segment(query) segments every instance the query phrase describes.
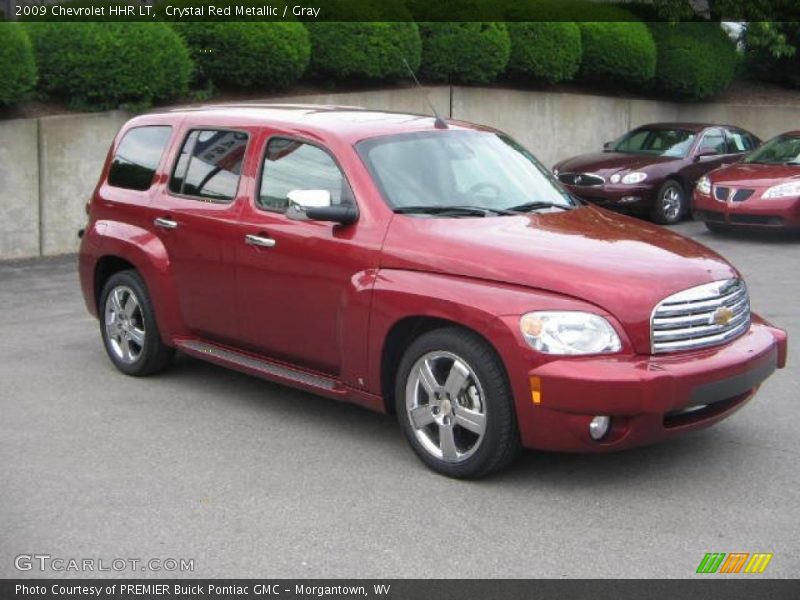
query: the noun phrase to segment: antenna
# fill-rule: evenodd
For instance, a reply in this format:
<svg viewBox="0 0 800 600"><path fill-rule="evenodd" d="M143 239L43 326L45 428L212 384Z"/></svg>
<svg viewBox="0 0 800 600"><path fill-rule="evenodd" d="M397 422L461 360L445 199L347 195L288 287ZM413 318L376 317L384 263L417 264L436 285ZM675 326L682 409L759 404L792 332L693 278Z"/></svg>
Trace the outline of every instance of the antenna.
<svg viewBox="0 0 800 600"><path fill-rule="evenodd" d="M431 100L428 94L418 80L413 70L410 66L405 57L402 57L403 62L407 68L417 86L424 94L427 102L435 117L434 126L438 129L448 129L448 125L445 121L439 114Z"/></svg>

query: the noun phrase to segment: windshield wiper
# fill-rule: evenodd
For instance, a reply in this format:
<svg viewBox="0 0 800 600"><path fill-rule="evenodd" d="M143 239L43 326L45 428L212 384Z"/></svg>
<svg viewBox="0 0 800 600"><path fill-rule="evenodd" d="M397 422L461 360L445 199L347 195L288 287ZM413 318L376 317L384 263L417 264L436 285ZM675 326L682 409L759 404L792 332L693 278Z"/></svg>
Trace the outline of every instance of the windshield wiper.
<svg viewBox="0 0 800 600"><path fill-rule="evenodd" d="M478 216L485 217L489 215L502 214L511 214L507 211L475 206L434 206L421 205L417 206L409 206L397 207L393 209L396 214L425 214L447 216Z"/></svg>
<svg viewBox="0 0 800 600"><path fill-rule="evenodd" d="M536 201L538 202L530 202L521 204L505 209L508 212L529 212L544 208L556 208L564 210L570 210L574 207L552 202Z"/></svg>

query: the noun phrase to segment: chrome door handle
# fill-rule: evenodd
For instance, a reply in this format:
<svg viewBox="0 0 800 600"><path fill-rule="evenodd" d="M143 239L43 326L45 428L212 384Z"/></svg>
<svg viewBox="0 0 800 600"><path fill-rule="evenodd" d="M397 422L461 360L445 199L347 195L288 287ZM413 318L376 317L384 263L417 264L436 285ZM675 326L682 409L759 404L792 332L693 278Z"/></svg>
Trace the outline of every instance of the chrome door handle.
<svg viewBox="0 0 800 600"><path fill-rule="evenodd" d="M276 240L269 238L251 234L247 234L245 237L245 242L249 245L262 247L271 248L276 246Z"/></svg>
<svg viewBox="0 0 800 600"><path fill-rule="evenodd" d="M166 229L175 229L179 226L177 222L167 218L159 217L154 219L154 224L159 227Z"/></svg>

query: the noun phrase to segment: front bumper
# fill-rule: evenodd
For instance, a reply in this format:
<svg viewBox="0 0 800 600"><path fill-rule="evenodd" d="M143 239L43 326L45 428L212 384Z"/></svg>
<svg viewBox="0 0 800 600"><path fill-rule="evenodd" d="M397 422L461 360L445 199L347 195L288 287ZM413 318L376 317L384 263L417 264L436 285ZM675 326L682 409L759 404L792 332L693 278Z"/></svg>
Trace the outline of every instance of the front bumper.
<svg viewBox="0 0 800 600"><path fill-rule="evenodd" d="M722 225L741 227L780 228L795 229L800 227L800 199L794 198L763 200L759 199L762 190L758 190L754 197L742 202L720 202L710 196L702 195L695 192L693 199L693 217L697 220L705 221Z"/></svg>
<svg viewBox="0 0 800 600"><path fill-rule="evenodd" d="M527 447L550 450L585 452L612 451L665 440L684 432L709 426L727 417L744 405L773 370L785 366L787 347L786 334L755 317L748 333L725 345L703 350L665 355L570 358L558 359L531 370L527 375L538 379L539 391L537 404L529 395L520 416L520 428L523 444ZM602 440L593 442L588 433L589 422L596 415L612 416L612 428Z"/></svg>
<svg viewBox="0 0 800 600"><path fill-rule="evenodd" d="M653 199L653 191L649 185L623 185L606 183L600 186L574 186L561 183L569 192L588 202L614 210L624 210L642 208L650 206Z"/></svg>

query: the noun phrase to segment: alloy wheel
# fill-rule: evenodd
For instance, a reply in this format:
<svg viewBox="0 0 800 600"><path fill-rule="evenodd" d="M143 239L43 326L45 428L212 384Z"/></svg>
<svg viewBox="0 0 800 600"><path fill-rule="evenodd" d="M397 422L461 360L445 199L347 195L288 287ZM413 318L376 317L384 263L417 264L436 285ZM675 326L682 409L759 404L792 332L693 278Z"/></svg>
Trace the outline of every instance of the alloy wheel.
<svg viewBox="0 0 800 600"><path fill-rule="evenodd" d="M670 186L665 189L661 198L663 209L663 214L669 222L674 222L679 218L682 208L682 203L680 191L675 186Z"/></svg>
<svg viewBox="0 0 800 600"><path fill-rule="evenodd" d="M486 432L486 413L485 398L481 384L475 372L464 359L450 352L434 351L421 356L411 368L406 385L406 409L414 435L424 449L435 458L452 463L460 463L471 457L479 448Z"/></svg>
<svg viewBox="0 0 800 600"><path fill-rule="evenodd" d="M112 289L106 299L104 314L104 323L109 347L118 360L126 364L133 364L139 359L144 348L146 335L144 317L140 303L134 292L128 286L117 286Z"/></svg>

